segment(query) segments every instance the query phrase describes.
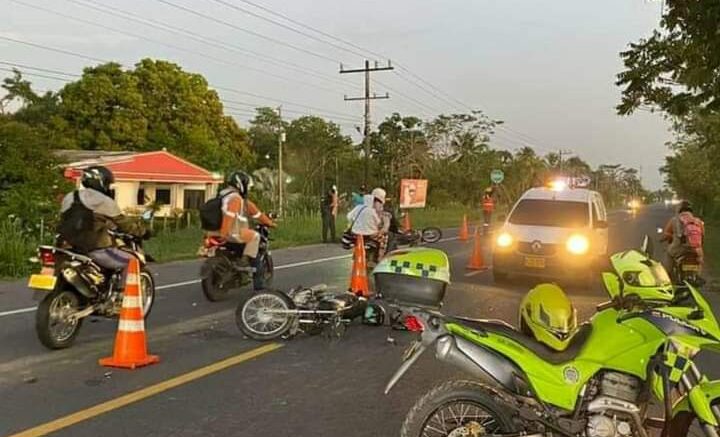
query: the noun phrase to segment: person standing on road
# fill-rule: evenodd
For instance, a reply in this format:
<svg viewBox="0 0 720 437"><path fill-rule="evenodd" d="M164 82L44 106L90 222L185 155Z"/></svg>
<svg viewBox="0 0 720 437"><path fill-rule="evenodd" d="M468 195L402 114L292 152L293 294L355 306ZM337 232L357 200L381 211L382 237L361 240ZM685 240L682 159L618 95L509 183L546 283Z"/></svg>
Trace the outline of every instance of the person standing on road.
<svg viewBox="0 0 720 437"><path fill-rule="evenodd" d="M329 191L324 195L321 201L322 229L322 239L323 243L328 243L328 234L330 234L331 242L336 242L336 220L338 209L338 200L337 189L334 184Z"/></svg>
<svg viewBox="0 0 720 437"><path fill-rule="evenodd" d="M148 237L149 233L142 225L135 220L123 215L118 205L114 199L114 194L111 187L114 182L114 174L104 166L92 166L82 171L81 184L84 189L74 191L66 195L62 201L60 222L58 226L58 232L61 238L71 245L74 249L85 253L102 267L112 270L123 270L123 279L126 274L129 262L135 257L129 252L116 247L115 242L109 231L115 230L141 237Z"/></svg>
<svg viewBox="0 0 720 437"><path fill-rule="evenodd" d="M492 215L494 211L495 207L494 196L494 191L492 187L487 187L483 195L482 203L483 217L483 235L487 235L489 233L492 222Z"/></svg>
<svg viewBox="0 0 720 437"><path fill-rule="evenodd" d="M676 260L680 257L689 253L693 253L697 256L698 262L702 265L704 256L702 245L704 241L704 225L703 221L694 215L691 204L687 201L682 201L677 210L677 214L670 219L664 228L662 240L668 242L666 262L666 268L668 272L673 272Z"/></svg>
<svg viewBox="0 0 720 437"><path fill-rule="evenodd" d="M243 253L249 260L251 266L255 268L253 279L254 290L258 291L264 289L265 285L263 280L264 272L264 265L258 258L260 239L260 234L250 227L249 219L252 218L269 227L275 227L275 223L266 215L248 198L252 183L251 177L243 171L233 171L226 180L226 187L220 193L222 200L222 210L223 218L220 230L220 235L230 242L244 245Z"/></svg>
<svg viewBox="0 0 720 437"><path fill-rule="evenodd" d="M363 205L359 205L349 212L347 216L348 220L352 223L351 232L355 235L360 235L377 243L378 247L377 260L380 260L384 255L387 245L387 230L389 223L386 225L384 218L385 217L384 206L386 198L386 191L380 188L375 188L370 195L365 196L365 201Z"/></svg>

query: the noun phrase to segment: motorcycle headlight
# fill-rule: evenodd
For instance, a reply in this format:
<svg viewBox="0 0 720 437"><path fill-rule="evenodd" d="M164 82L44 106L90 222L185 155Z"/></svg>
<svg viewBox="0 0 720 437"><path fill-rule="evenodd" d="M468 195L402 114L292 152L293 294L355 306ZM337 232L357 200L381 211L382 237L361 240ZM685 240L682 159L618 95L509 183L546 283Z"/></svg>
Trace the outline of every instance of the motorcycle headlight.
<svg viewBox="0 0 720 437"><path fill-rule="evenodd" d="M583 235L579 235L575 234L577 235L573 235L567 240L566 247L569 252L576 255L583 255L587 253L589 249L589 242L588 238Z"/></svg>
<svg viewBox="0 0 720 437"><path fill-rule="evenodd" d="M513 238L509 233L505 232L502 232L497 238L496 242L498 247L505 248L506 248L510 247L513 243Z"/></svg>

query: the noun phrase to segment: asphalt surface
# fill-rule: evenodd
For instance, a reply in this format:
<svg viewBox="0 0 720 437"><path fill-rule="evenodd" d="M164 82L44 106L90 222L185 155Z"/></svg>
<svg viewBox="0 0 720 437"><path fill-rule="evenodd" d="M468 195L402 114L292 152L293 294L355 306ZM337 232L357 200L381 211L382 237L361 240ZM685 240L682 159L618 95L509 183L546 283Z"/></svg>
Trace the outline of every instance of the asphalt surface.
<svg viewBox="0 0 720 437"><path fill-rule="evenodd" d="M205 302L197 281L199 262L184 262L155 266L159 295L147 325L150 351L162 357L159 364L130 372L99 367L96 360L111 353L116 321L86 321L74 347L63 351L46 351L35 338L32 293L21 283L0 283L0 435L11 435L80 412L75 423L51 434L59 436L349 436L398 436L400 425L414 401L436 383L457 373L435 361L428 353L388 396L383 395L384 385L400 364L402 352L412 337L408 334L354 324L340 342L330 342L322 337L301 336L281 343L281 348L123 406L111 405L101 414L87 414L86 409L254 349L263 345L243 337L234 324L234 310L242 291L222 303ZM472 273L465 269L473 244L457 241L450 232L449 239L436 245L451 256L453 282L443 311L475 317L496 318L515 323L518 302L534 282L522 281L500 287L493 285L491 272ZM349 254L335 246L317 246L275 251L275 288L322 283L346 289L350 266ZM660 207L648 207L634 218L621 211L610 216L610 252L639 246L642 237L664 223L671 212ZM588 289L568 288L582 319L591 316L595 305L606 298L599 283ZM386 340L390 334L397 340L395 346Z"/></svg>

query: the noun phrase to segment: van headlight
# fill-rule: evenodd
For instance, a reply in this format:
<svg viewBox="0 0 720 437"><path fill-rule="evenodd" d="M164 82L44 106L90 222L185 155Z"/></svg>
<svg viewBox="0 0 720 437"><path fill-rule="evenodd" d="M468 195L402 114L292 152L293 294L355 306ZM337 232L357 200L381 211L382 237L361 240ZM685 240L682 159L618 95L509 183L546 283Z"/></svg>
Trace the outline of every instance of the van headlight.
<svg viewBox="0 0 720 437"><path fill-rule="evenodd" d="M577 235L573 235L567 240L566 247L569 252L576 255L583 255L587 253L589 249L589 242L588 238L583 235L575 234Z"/></svg>
<svg viewBox="0 0 720 437"><path fill-rule="evenodd" d="M510 247L513 243L513 238L509 233L505 232L502 232L497 238L496 242L497 246L502 248L506 248Z"/></svg>

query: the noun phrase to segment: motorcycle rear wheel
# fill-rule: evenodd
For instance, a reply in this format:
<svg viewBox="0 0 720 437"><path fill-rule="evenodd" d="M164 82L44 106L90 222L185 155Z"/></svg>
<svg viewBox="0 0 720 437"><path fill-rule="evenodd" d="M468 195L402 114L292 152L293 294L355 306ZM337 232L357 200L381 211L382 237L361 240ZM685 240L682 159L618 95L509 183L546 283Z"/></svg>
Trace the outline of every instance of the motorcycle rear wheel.
<svg viewBox="0 0 720 437"><path fill-rule="evenodd" d="M41 343L46 347L54 350L68 348L73 344L79 332L83 319L78 319L73 321L67 320L66 316L82 309L84 305L80 296L73 291L64 289L65 290L56 290L50 293L41 301L36 312L36 333Z"/></svg>
<svg viewBox="0 0 720 437"><path fill-rule="evenodd" d="M439 242L442 238L442 232L440 228L436 227L426 227L421 232L421 238L423 242L431 244Z"/></svg>
<svg viewBox="0 0 720 437"><path fill-rule="evenodd" d="M401 437L446 437L458 435L491 435L518 432L508 408L501 405L496 401L494 395L484 386L475 382L463 380L455 380L440 384L419 399L409 412L401 428Z"/></svg>
<svg viewBox="0 0 720 437"><path fill-rule="evenodd" d="M201 271L201 287L204 295L210 302L217 302L226 299L231 289L230 283L221 281L222 277L229 272L232 267L227 259L223 257L216 257L214 258L208 258L203 264Z"/></svg>
<svg viewBox="0 0 720 437"><path fill-rule="evenodd" d="M267 310L284 311L290 311L295 309L294 302L285 294L279 291L262 291L250 295L245 299L241 301L236 310L236 323L241 332L248 337L258 341L270 341L281 337L287 333L293 325L297 316L293 314L272 314Z"/></svg>

